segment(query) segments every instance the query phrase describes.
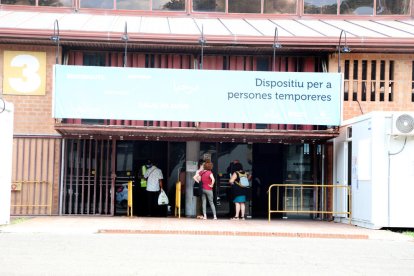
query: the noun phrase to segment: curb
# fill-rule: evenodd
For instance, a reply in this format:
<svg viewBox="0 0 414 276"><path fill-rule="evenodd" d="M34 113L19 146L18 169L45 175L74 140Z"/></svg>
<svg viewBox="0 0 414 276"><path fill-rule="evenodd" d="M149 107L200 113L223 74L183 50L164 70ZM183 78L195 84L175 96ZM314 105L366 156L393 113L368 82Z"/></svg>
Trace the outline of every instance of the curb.
<svg viewBox="0 0 414 276"><path fill-rule="evenodd" d="M204 235L227 236L243 236L266 237L278 237L301 238L313 238L336 239L369 239L369 235L357 234L339 234L317 233L303 233L295 232L291 233L283 232L254 232L232 231L215 231L193 230L153 230L149 229L145 230L135 230L113 229L100 229L96 232L99 234L161 234L184 235Z"/></svg>

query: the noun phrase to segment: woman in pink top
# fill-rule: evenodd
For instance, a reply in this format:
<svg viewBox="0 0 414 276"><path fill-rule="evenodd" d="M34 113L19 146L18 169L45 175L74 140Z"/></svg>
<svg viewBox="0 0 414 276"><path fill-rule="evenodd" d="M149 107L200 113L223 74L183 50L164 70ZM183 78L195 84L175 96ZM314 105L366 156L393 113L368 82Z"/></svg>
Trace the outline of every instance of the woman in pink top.
<svg viewBox="0 0 414 276"><path fill-rule="evenodd" d="M204 164L204 170L199 172L200 177L201 175L201 180L203 184L202 205L203 215L203 219L207 219L206 207L207 209L206 203L207 199L208 199L210 207L213 213L213 216L215 220L217 219L215 205L214 206L213 195L213 188L215 183L215 179L213 174L212 172L213 164L210 160L206 160Z"/></svg>

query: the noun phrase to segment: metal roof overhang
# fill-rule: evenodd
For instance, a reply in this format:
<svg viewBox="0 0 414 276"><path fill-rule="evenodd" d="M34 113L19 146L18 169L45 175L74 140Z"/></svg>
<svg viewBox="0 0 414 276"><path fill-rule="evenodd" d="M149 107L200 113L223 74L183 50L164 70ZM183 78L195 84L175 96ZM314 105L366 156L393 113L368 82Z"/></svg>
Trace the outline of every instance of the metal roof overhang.
<svg viewBox="0 0 414 276"><path fill-rule="evenodd" d="M199 36L188 36L147 34L145 35L129 35L128 47L128 51L155 51L169 53L185 52L194 53L199 53L200 49L198 42ZM221 53L219 54L272 54L273 38L255 37L238 37L236 42L232 37L227 36L221 37L208 37L208 42L203 51L207 54ZM79 31L70 33L62 32L60 35L60 46L75 49L114 50L123 50L126 44L118 39L121 35L110 37L103 37L102 34L83 32ZM414 46L414 39L400 38L366 38L362 39L347 39L347 44L352 50L352 52L367 53L411 53ZM322 38L296 37L294 38L280 38L279 41L283 47L277 50L277 54L285 54L301 52L337 53L338 38ZM6 30L0 30L0 43L9 44L37 45L46 46L56 46L50 39L51 33L45 33L44 29L37 32L29 32L20 33L15 30Z"/></svg>
<svg viewBox="0 0 414 276"><path fill-rule="evenodd" d="M56 32L55 21L59 26L60 45L75 48L83 48L107 50L124 48L124 43L121 39L126 22L128 27L128 49L137 51L150 49L165 52L172 52L185 51L197 53L200 47L199 42L202 28L206 42L205 53L271 53L273 48L275 29L278 28L278 42L282 44L284 48L278 49L278 53L305 51L310 52L336 52L341 30L345 30L347 34L346 43L351 47L353 52L379 52L383 53L406 52L412 53L414 45L414 20L400 17L394 18L387 18L373 17L366 19L362 18L336 17L323 19L317 18L290 18L273 16L253 18L247 16L231 17L204 17L193 15L136 15L79 13L57 12L51 13L15 10L0 10L0 42L14 44L56 45L50 39ZM344 36L341 43L345 43Z"/></svg>
<svg viewBox="0 0 414 276"><path fill-rule="evenodd" d="M309 131L301 130L281 130L257 129L253 130L249 129L221 129L195 128L153 127L136 127L116 126L86 125L79 125L56 123L55 128L64 138L81 139L106 139L129 140L169 141L189 141L193 140L200 141L234 142L273 143L322 143L339 135L339 130L335 128L324 130L313 130Z"/></svg>

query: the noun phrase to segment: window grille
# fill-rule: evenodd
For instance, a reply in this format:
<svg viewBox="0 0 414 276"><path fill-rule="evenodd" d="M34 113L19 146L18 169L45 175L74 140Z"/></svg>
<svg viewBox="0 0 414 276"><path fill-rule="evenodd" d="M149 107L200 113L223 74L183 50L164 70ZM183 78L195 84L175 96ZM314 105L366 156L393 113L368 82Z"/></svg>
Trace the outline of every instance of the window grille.
<svg viewBox="0 0 414 276"><path fill-rule="evenodd" d="M394 85L395 81L394 79L395 71L394 73L395 61L391 60L362 60L344 60L344 101L365 101L372 102L376 101L385 102L394 102ZM414 70L413 72L413 94L414 92ZM352 95L349 94L352 90ZM414 99L414 93L412 97Z"/></svg>

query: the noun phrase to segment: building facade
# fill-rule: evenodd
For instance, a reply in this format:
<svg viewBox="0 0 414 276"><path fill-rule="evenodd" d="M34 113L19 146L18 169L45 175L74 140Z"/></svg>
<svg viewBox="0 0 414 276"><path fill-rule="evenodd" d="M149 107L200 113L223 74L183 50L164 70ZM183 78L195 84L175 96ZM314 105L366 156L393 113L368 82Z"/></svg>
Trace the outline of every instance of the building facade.
<svg viewBox="0 0 414 276"><path fill-rule="evenodd" d="M150 158L162 169L170 198L174 196L177 179L186 184L182 191L185 204L185 215L194 216L196 211L191 189L192 165L200 158L211 159L216 164L214 171L218 178L216 202L221 216L231 211L227 167L232 160L239 160L254 177L250 215L259 217L267 215L267 189L270 184L285 183L330 185L335 183L333 139L339 135L340 123L332 125L300 123L280 120L275 122L243 121L230 122L219 120L211 113L212 120L170 120L166 117L154 119L154 113L143 118L81 117L55 117L56 77L55 65L77 68L83 66L111 68L115 72L135 68L263 72L312 73L316 79L321 73L340 73L341 120L346 120L374 111L414 111L414 37L413 2L404 0L326 1L321 4L311 0L261 1L206 0L114 1L56 1L0 1L0 52L3 84L0 97L13 103L15 108L12 183L21 183L19 190L12 190L11 214L16 215L108 215L125 214L121 193L125 182L133 178L137 186L141 165ZM207 91L205 103L197 102L205 113L216 104ZM310 191L306 198L314 208L322 203ZM139 195L134 206L137 215L144 215ZM160 93L149 88L137 97L144 100L147 95ZM85 97L92 108L100 101ZM140 187L136 187L135 194L143 193ZM329 207L332 203L327 200L323 204ZM114 109L122 109L118 101Z"/></svg>

